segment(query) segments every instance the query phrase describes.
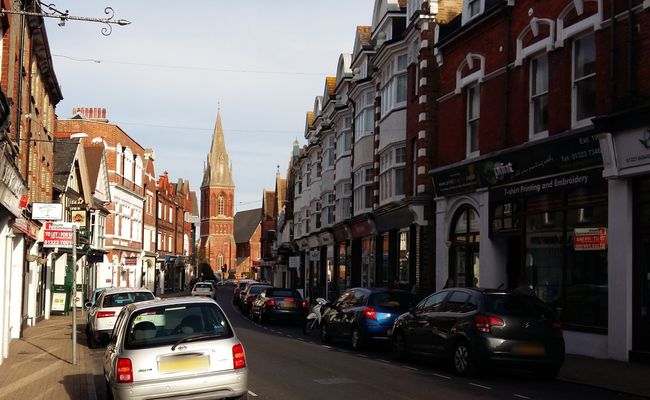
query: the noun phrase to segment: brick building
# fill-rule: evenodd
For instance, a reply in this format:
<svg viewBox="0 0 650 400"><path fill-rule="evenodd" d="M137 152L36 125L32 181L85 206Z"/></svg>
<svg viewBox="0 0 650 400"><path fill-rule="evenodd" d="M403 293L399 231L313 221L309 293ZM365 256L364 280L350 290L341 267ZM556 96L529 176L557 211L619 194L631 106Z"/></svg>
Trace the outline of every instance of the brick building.
<svg viewBox="0 0 650 400"><path fill-rule="evenodd" d="M639 237L633 237L632 228L643 230L643 224L633 218L642 203L644 179L631 178L641 172L643 146L638 147L648 126L647 100L650 81L643 69L649 56L647 35L633 28L648 22L647 2L575 1L546 2L481 0L465 2L462 15L438 31L436 49L439 82L438 113L446 118L438 120L436 164L431 172L435 185L437 219L436 279L438 288L450 277L458 286L515 287L521 280L533 288L539 297L557 310L562 322L568 352L627 360L631 356L646 357L650 348L647 313L648 294Z"/></svg>
<svg viewBox="0 0 650 400"><path fill-rule="evenodd" d="M233 237L234 227L234 193L235 187L232 177L232 171L225 145L221 116L219 111L216 121L210 151L207 156L207 163L204 170L203 180L201 186L201 210L200 214L201 224L200 232L201 238L199 259L208 263L214 271L221 271L224 265L230 275L235 275L239 277L243 270L236 270L235 265L236 245Z"/></svg>
<svg viewBox="0 0 650 400"><path fill-rule="evenodd" d="M237 212L234 217L234 239L236 243L236 265L237 275L231 274L230 277L240 278L245 276L255 278L264 279L263 272L259 270L262 253L262 245L261 241L262 235L263 208L255 209Z"/></svg>
<svg viewBox="0 0 650 400"><path fill-rule="evenodd" d="M144 165L145 149L118 126L109 122L106 116L106 110L97 108L76 108L71 119L59 119L57 126L56 137L63 138L79 132L85 133L90 141L104 146L107 162L110 189L112 202L107 207L110 211L106 224L106 247L108 252L102 263L98 263L98 279L106 286L120 286L127 287L140 286L144 269L142 252L143 218L143 208L145 199L144 186Z"/></svg>
<svg viewBox="0 0 650 400"><path fill-rule="evenodd" d="M158 251L157 245L158 241L157 232L157 185L155 169L155 153L153 149L146 148L143 169L144 174L143 181L143 187L145 196L145 200L143 224L143 277L140 285L153 291L162 290L162 286L160 276L160 269L156 267Z"/></svg>

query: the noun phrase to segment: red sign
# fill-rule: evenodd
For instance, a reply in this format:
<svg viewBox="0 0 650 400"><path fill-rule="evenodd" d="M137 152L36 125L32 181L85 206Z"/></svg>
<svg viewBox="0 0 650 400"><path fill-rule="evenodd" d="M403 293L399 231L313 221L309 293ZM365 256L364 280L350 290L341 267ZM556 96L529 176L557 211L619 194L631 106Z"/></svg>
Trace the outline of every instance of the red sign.
<svg viewBox="0 0 650 400"><path fill-rule="evenodd" d="M136 266L137 264L137 258L135 257L126 257L125 260L124 265L129 266Z"/></svg>
<svg viewBox="0 0 650 400"><path fill-rule="evenodd" d="M574 247L576 251L603 250L607 248L607 228L577 228L574 230L575 236Z"/></svg>
<svg viewBox="0 0 650 400"><path fill-rule="evenodd" d="M62 223L46 222L45 226L43 247L52 248L67 248L71 249L73 245L73 225L70 223Z"/></svg>
<svg viewBox="0 0 650 400"><path fill-rule="evenodd" d="M29 195L25 194L21 196L20 203L20 207L23 208L27 207L27 206L29 202Z"/></svg>

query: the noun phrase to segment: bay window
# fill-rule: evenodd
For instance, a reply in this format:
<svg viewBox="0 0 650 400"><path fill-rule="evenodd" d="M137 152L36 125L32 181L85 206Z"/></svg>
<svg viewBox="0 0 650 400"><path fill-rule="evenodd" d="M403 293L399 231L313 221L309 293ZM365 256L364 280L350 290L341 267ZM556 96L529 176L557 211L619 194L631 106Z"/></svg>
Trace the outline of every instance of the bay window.
<svg viewBox="0 0 650 400"><path fill-rule="evenodd" d="M355 141L356 141L365 136L371 135L374 131L374 92L369 91L363 93L358 100L356 105L355 126Z"/></svg>
<svg viewBox="0 0 650 400"><path fill-rule="evenodd" d="M407 55L403 54L398 56L388 64L382 74L382 78L383 86L381 90L381 111L382 117L392 110L405 105L407 98Z"/></svg>
<svg viewBox="0 0 650 400"><path fill-rule="evenodd" d="M373 208L373 189L372 185L374 177L374 170L370 167L366 167L354 173L354 209L355 213L364 210Z"/></svg>
<svg viewBox="0 0 650 400"><path fill-rule="evenodd" d="M405 146L395 148L391 148L380 155L380 165L379 188L380 202L396 198L405 194L405 165L406 157Z"/></svg>

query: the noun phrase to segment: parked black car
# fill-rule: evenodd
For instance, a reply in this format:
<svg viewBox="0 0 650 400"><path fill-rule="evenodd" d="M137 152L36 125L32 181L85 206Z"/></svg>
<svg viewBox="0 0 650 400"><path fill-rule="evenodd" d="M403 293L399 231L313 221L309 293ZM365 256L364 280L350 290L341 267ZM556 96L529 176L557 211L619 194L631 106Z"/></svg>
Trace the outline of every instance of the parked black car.
<svg viewBox="0 0 650 400"><path fill-rule="evenodd" d="M414 296L405 291L377 288L353 288L345 292L336 302L326 309L321 326L321 341L326 342L333 337L349 338L354 349L362 349L370 340L387 340L392 329L394 320L401 314L408 310L414 303Z"/></svg>
<svg viewBox="0 0 650 400"><path fill-rule="evenodd" d="M261 323L265 323L274 320L304 321L309 309L309 302L303 298L297 290L288 288L266 288L259 293L253 302L250 311L250 318L254 320L258 319Z"/></svg>
<svg viewBox="0 0 650 400"><path fill-rule="evenodd" d="M399 360L411 354L423 354L437 357L450 362L453 369L458 375L470 375L489 363L532 369L545 378L555 378L564 360L565 346L559 321L553 310L534 296L526 296L504 291L482 289L452 288L439 291L427 297L411 310L396 319L392 334L393 353Z"/></svg>

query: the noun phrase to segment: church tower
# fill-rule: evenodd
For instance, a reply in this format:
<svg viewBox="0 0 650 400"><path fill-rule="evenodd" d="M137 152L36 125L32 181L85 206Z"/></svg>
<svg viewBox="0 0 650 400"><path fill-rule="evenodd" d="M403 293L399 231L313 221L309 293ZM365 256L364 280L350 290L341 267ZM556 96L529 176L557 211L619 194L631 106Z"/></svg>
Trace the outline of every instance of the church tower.
<svg viewBox="0 0 650 400"><path fill-rule="evenodd" d="M218 111L210 151L207 157L201 188L201 198L200 255L204 261L209 263L214 271L235 270L236 246L233 235L234 229L234 195L235 187L232 177L232 169L226 149L220 111Z"/></svg>

